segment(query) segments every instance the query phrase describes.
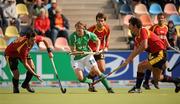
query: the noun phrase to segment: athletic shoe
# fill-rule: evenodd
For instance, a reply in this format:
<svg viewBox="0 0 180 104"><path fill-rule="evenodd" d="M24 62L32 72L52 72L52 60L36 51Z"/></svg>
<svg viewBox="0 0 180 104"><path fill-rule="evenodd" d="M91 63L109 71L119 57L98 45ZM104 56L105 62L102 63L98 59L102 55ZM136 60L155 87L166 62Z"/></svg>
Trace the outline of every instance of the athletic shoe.
<svg viewBox="0 0 180 104"><path fill-rule="evenodd" d="M176 86L175 91L177 94L180 90L180 83L176 83L175 86Z"/></svg>
<svg viewBox="0 0 180 104"><path fill-rule="evenodd" d="M160 89L160 88L158 84L158 82L156 82L153 80L151 80L151 82L154 86L156 89Z"/></svg>
<svg viewBox="0 0 180 104"><path fill-rule="evenodd" d="M115 93L112 88L108 88L110 89L107 89L108 93Z"/></svg>
<svg viewBox="0 0 180 104"><path fill-rule="evenodd" d="M93 85L89 84L88 83L89 87L88 91L91 92L97 92L97 91Z"/></svg>
<svg viewBox="0 0 180 104"><path fill-rule="evenodd" d="M27 85L23 85L23 83L21 87L25 89L29 92L34 93L36 91L32 88L31 88L29 84Z"/></svg>
<svg viewBox="0 0 180 104"><path fill-rule="evenodd" d="M147 90L150 90L151 89L149 85L150 84L147 84L143 83L143 87Z"/></svg>
<svg viewBox="0 0 180 104"><path fill-rule="evenodd" d="M17 87L13 87L13 93L20 93L19 88Z"/></svg>
<svg viewBox="0 0 180 104"><path fill-rule="evenodd" d="M175 81L175 88L176 86L175 91L177 94L180 90L180 78L176 78Z"/></svg>
<svg viewBox="0 0 180 104"><path fill-rule="evenodd" d="M133 87L133 88L128 91L128 93L142 93L142 92L140 88L136 88L136 86Z"/></svg>

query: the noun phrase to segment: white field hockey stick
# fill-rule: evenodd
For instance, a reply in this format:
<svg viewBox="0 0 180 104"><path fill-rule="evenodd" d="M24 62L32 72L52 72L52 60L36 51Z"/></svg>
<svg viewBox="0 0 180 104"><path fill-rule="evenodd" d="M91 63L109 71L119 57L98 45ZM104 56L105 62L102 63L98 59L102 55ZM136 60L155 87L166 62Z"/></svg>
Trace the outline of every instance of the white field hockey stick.
<svg viewBox="0 0 180 104"><path fill-rule="evenodd" d="M167 68L168 71L171 72L178 66L180 65L180 61L178 62L171 68Z"/></svg>
<svg viewBox="0 0 180 104"><path fill-rule="evenodd" d="M174 65L171 69L169 68L166 69L170 72L171 72L175 69L174 68L180 64L180 62L178 62L178 63ZM169 48L180 54L180 51L175 48L170 46Z"/></svg>
<svg viewBox="0 0 180 104"><path fill-rule="evenodd" d="M57 70L55 66L53 58L50 58L51 62L53 66L54 71L56 75L56 77L58 80L59 87L61 91L63 94L66 93L66 88L63 88L59 78L58 75Z"/></svg>
<svg viewBox="0 0 180 104"><path fill-rule="evenodd" d="M170 46L169 48L180 54L180 51L175 48Z"/></svg>

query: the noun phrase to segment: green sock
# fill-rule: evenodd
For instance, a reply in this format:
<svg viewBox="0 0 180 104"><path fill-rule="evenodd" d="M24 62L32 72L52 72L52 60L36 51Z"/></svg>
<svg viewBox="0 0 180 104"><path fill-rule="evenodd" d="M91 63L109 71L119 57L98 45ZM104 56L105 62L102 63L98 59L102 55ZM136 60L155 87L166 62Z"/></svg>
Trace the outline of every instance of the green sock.
<svg viewBox="0 0 180 104"><path fill-rule="evenodd" d="M87 78L88 77L84 77L84 79L79 82L85 83L89 83L88 84L92 83L92 80Z"/></svg>
<svg viewBox="0 0 180 104"><path fill-rule="evenodd" d="M104 79L101 79L102 84L104 85L106 89L109 89L110 87L106 78L102 78ZM105 75L101 74L100 77L101 78Z"/></svg>

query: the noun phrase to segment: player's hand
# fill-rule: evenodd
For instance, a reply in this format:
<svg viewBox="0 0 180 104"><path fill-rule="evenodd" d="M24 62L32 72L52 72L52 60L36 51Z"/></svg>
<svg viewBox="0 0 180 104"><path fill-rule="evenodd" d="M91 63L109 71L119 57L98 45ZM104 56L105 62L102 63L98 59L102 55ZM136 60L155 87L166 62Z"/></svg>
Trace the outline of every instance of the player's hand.
<svg viewBox="0 0 180 104"><path fill-rule="evenodd" d="M128 63L129 62L125 61L121 64L122 66L123 67L124 67L128 65Z"/></svg>
<svg viewBox="0 0 180 104"><path fill-rule="evenodd" d="M106 48L103 49L104 52L107 52L108 50L107 46Z"/></svg>
<svg viewBox="0 0 180 104"><path fill-rule="evenodd" d="M35 74L34 76L40 81L43 82L43 81L44 80L40 79L40 75Z"/></svg>
<svg viewBox="0 0 180 104"><path fill-rule="evenodd" d="M49 52L48 54L50 58L54 58L52 57L54 56L52 52Z"/></svg>

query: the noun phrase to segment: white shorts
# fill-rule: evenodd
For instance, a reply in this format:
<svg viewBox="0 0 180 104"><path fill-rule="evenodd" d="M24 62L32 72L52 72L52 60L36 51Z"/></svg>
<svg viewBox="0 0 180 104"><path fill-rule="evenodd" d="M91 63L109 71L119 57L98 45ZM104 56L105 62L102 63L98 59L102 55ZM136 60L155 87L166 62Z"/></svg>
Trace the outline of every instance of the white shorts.
<svg viewBox="0 0 180 104"><path fill-rule="evenodd" d="M83 72L85 69L86 68L90 71L93 66L98 67L96 62L93 56L94 55L88 55L79 60L72 60L71 63L74 70L76 70L78 68L82 70Z"/></svg>

